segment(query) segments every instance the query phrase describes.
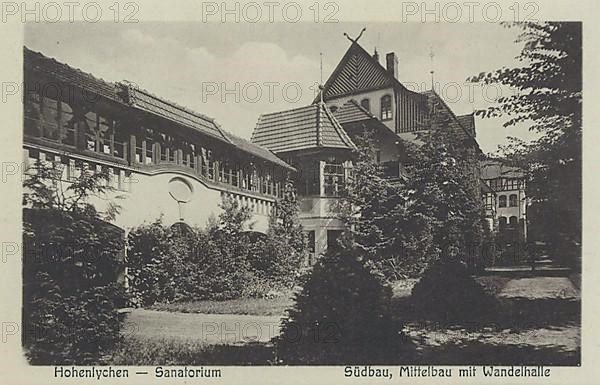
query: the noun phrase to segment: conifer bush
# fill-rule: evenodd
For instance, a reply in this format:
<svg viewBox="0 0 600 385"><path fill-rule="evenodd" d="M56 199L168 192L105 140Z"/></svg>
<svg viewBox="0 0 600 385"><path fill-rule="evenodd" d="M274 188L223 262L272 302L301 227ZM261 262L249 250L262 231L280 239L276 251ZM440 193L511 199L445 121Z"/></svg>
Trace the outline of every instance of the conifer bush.
<svg viewBox="0 0 600 385"><path fill-rule="evenodd" d="M282 322L281 334L274 339L278 362L284 364L321 364L326 365L364 363L382 364L400 362L412 344L402 332L402 324L393 317L389 310L389 302L391 298L391 289L382 284L382 277L374 274L363 258L356 252L337 250L319 259L310 272L303 279L303 289L295 296L295 305L290 309Z"/></svg>
<svg viewBox="0 0 600 385"><path fill-rule="evenodd" d="M423 276L412 289L411 299L414 307L422 317L445 324L460 324L464 326L481 324L486 321L494 309L495 303L494 297L487 293L481 285L470 275L467 266L456 259L446 257L440 259L428 267Z"/></svg>

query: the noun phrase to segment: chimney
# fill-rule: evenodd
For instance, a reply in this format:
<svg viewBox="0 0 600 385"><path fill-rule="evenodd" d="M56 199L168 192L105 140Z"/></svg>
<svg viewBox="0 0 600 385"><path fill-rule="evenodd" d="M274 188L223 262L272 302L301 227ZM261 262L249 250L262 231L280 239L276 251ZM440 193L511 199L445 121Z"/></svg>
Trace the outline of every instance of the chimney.
<svg viewBox="0 0 600 385"><path fill-rule="evenodd" d="M374 49L373 57L378 63L379 61L379 54L377 50L377 48Z"/></svg>
<svg viewBox="0 0 600 385"><path fill-rule="evenodd" d="M391 74L397 79L398 77L398 60L395 53L391 52L386 54L386 65L387 71Z"/></svg>

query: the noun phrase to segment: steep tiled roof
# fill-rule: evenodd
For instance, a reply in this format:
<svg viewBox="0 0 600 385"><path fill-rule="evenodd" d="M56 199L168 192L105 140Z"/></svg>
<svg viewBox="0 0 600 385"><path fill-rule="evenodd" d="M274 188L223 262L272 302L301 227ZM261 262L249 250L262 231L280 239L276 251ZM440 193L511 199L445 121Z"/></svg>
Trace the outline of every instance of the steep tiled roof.
<svg viewBox="0 0 600 385"><path fill-rule="evenodd" d="M118 94L118 90L116 84L104 80L65 64L59 62L54 59L24 47L24 67L25 71L29 71L44 75L68 84L73 85L82 89L109 99L122 103L122 98Z"/></svg>
<svg viewBox="0 0 600 385"><path fill-rule="evenodd" d="M324 147L354 149L355 146L339 123L329 111L325 104L320 103L294 109L261 115L258 121L252 137L252 142L265 147L276 153L312 148Z"/></svg>
<svg viewBox="0 0 600 385"><path fill-rule="evenodd" d="M491 159L480 161L480 175L481 179L487 180L499 178L525 178L525 171L521 168L514 166L507 165L500 161Z"/></svg>
<svg viewBox="0 0 600 385"><path fill-rule="evenodd" d="M345 95L363 91L372 90L390 86L400 90L408 91L406 87L403 85L374 58L357 43L353 42L324 85L323 96L325 101L337 96ZM319 94L314 100L315 104L320 98Z"/></svg>
<svg viewBox="0 0 600 385"><path fill-rule="evenodd" d="M458 121L460 122L463 127L471 133L474 138L476 135L474 113L470 113L472 114L469 114L457 116Z"/></svg>
<svg viewBox="0 0 600 385"><path fill-rule="evenodd" d="M186 126L191 127L201 132L225 141L229 142L229 140L225 135L218 125L213 119L176 104L135 86L129 82L124 82L119 84L125 88L128 103L132 106L140 109L160 116Z"/></svg>
<svg viewBox="0 0 600 385"><path fill-rule="evenodd" d="M340 124L345 124L347 123L373 119L375 118L370 112L365 109L355 100L351 99L338 108L333 114Z"/></svg>
<svg viewBox="0 0 600 385"><path fill-rule="evenodd" d="M464 138L472 138L475 142L474 129L473 127L473 132L463 125L463 121L459 119L445 102L434 90L429 90L422 93L430 99L430 105L434 105L439 109L435 112L446 117L450 120L449 125L450 129L456 130L456 133ZM474 126L474 119L473 121L472 121Z"/></svg>

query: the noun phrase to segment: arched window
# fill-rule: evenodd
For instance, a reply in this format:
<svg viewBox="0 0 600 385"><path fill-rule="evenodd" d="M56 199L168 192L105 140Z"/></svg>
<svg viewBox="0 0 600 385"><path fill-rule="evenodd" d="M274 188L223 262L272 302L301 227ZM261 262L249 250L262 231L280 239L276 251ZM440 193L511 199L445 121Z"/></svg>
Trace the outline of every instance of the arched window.
<svg viewBox="0 0 600 385"><path fill-rule="evenodd" d="M518 203L517 199L517 195L515 194L511 194L509 197L509 206L512 207L517 207Z"/></svg>
<svg viewBox="0 0 600 385"><path fill-rule="evenodd" d="M392 119L392 100L390 95L386 95L381 98L381 120L388 120Z"/></svg>
<svg viewBox="0 0 600 385"><path fill-rule="evenodd" d="M516 227L518 224L518 220L516 216L511 216L509 219L509 225L512 227Z"/></svg>
<svg viewBox="0 0 600 385"><path fill-rule="evenodd" d="M501 231L505 229L507 224L507 218L502 216L502 217L499 218L499 228Z"/></svg>
<svg viewBox="0 0 600 385"><path fill-rule="evenodd" d="M366 110L370 112L370 100L367 98L361 100L360 105Z"/></svg>
<svg viewBox="0 0 600 385"><path fill-rule="evenodd" d="M506 195L500 195L498 198L498 207L507 207L507 199Z"/></svg>

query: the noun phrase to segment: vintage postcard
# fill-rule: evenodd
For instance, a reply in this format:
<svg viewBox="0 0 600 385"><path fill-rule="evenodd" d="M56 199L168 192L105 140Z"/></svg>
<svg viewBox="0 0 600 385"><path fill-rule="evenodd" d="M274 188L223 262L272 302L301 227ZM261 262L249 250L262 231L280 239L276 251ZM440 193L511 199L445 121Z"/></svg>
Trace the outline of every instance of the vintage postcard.
<svg viewBox="0 0 600 385"><path fill-rule="evenodd" d="M597 295L595 251L595 128L598 6L594 2L530 1L505 2L371 1L166 2L164 1L2 2L2 190L2 382L14 384L287 383L545 383L595 384L598 347L594 321Z"/></svg>

